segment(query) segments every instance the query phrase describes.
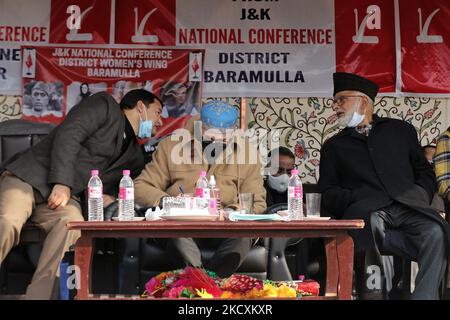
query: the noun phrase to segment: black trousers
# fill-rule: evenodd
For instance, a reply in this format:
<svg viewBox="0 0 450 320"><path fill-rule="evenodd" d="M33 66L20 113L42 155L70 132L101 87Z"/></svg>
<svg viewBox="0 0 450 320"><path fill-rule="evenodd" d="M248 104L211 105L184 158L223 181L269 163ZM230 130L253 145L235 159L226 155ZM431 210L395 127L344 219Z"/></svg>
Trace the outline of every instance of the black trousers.
<svg viewBox="0 0 450 320"><path fill-rule="evenodd" d="M187 238L173 238L166 241L166 250L171 253L173 258L177 264L181 264L197 267L203 267L208 270L214 271L221 278L227 277L233 274L240 266L248 254L252 246L252 238L236 238L214 239L201 239L201 241L207 241L209 240L217 244L217 248L209 261L205 264L203 263L200 249L197 243L199 239Z"/></svg>
<svg viewBox="0 0 450 320"><path fill-rule="evenodd" d="M425 215L397 202L395 202L389 206L371 214L371 226L375 242L381 254L387 254L385 252L402 256L417 261L419 268L415 283L415 289L410 299L430 300L431 299L435 300L439 299L439 286L443 278L445 272L447 261L446 254L445 235L441 226L435 221Z"/></svg>

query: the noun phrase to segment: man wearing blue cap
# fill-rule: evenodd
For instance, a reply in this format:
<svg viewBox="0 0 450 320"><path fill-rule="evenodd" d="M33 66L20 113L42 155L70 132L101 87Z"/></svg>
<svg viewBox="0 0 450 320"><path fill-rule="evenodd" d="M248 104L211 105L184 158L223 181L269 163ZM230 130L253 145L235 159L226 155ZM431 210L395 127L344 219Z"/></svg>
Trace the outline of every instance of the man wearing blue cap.
<svg viewBox="0 0 450 320"><path fill-rule="evenodd" d="M266 208L265 198L266 194L261 173L261 166L259 162L251 163L249 153L245 154L243 163L236 162L236 159L243 158L238 156L239 146L231 140L238 118L238 110L227 103L219 101L211 101L203 105L200 116L194 116L187 124L184 133L188 133L190 139L185 139L180 142L176 134L162 141L154 154L152 162L147 165L135 182L135 201L142 205L151 207L160 206L164 197L179 195L180 189L187 193L194 193L195 185L201 171L206 171L208 176L214 175L221 194L221 203L224 208L238 209L238 193L254 193L254 213L263 213ZM243 238L215 240L221 242L214 255L206 264L202 260L198 245L199 239L181 238L168 240L168 250L174 250L185 264L196 266L203 266L215 272L222 277L228 276L235 272L243 261L251 248L251 239ZM200 132L193 132L197 124Z"/></svg>
<svg viewBox="0 0 450 320"><path fill-rule="evenodd" d="M446 240L448 224L430 204L436 189L436 181L432 167L425 158L417 138L417 132L411 124L397 119L382 118L373 113L374 100L379 87L369 80L354 74L339 72L334 74L334 91L333 108L337 115L341 126L345 128L336 135L325 142L321 150L320 173L319 185L322 191L322 209L324 214L343 219L364 219L366 223L365 229L354 234L356 249L374 249L384 254L389 253L405 257L418 262L419 268L412 299L437 299L439 285L443 277L446 265Z"/></svg>

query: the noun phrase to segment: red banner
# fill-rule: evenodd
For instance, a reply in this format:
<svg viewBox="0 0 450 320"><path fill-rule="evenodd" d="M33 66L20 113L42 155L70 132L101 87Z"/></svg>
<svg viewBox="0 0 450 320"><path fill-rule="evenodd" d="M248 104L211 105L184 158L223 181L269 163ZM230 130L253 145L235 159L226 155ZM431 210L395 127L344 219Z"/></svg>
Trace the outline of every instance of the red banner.
<svg viewBox="0 0 450 320"><path fill-rule="evenodd" d="M144 2L139 0L116 0L115 19L115 31L116 37L115 42L121 44L143 44L175 46L176 23L175 12L175 0L149 0Z"/></svg>
<svg viewBox="0 0 450 320"><path fill-rule="evenodd" d="M402 92L437 93L449 94L450 90L450 8L448 0L400 0L400 13L401 47L402 59L401 66Z"/></svg>
<svg viewBox="0 0 450 320"><path fill-rule="evenodd" d="M450 96L450 25L450 0L315 0L250 1L196 0L33 0L0 0L2 4L0 12L0 94L21 94L21 74L20 45L51 45L81 44L119 46L142 45L205 49L204 64L204 92L207 97L233 97L238 96L273 97L330 96L332 89L332 74L335 70L358 73L378 83L381 92L395 94L413 93L427 95Z"/></svg>
<svg viewBox="0 0 450 320"><path fill-rule="evenodd" d="M377 83L380 87L380 92L395 92L396 74L395 46L394 1L390 0L335 0L336 55L336 71L352 72L366 77Z"/></svg>
<svg viewBox="0 0 450 320"><path fill-rule="evenodd" d="M51 4L50 25L50 43L58 43L63 44L74 43L97 44L108 44L110 39L111 0L79 0L75 1L69 0L52 0Z"/></svg>
<svg viewBox="0 0 450 320"><path fill-rule="evenodd" d="M127 91L138 88L144 88L160 96L164 104L162 116L165 128L159 134L164 134L184 124L185 120L198 112L201 102L201 82L202 58L203 52L196 50L149 48L115 48L71 47L24 47L22 52L23 68L23 99L24 103L23 118L35 121L59 123L70 110L75 105L88 96L99 91L108 91L119 102Z"/></svg>

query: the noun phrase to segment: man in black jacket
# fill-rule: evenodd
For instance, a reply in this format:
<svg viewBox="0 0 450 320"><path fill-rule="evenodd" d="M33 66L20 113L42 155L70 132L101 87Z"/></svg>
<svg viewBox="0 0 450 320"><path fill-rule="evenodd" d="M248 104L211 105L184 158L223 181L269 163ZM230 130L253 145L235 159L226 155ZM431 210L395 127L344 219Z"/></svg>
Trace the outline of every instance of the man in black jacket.
<svg viewBox="0 0 450 320"><path fill-rule="evenodd" d="M354 234L355 243L357 250L373 248L382 252L389 252L408 257L418 262L419 267L413 299L437 299L439 286L445 270L446 260L446 235L448 238L448 225L430 205L436 189L435 177L432 166L427 162L419 145L415 128L407 122L379 117L373 113L373 103L379 87L373 82L353 74L339 72L334 74L334 108L341 126L347 127L324 143L321 151L320 174L319 186L322 192L322 208L325 214L341 219L365 219L366 225L364 230Z"/></svg>
<svg viewBox="0 0 450 320"><path fill-rule="evenodd" d="M112 196L116 194L123 169L130 169L133 177L137 176L144 167L144 155L136 137L150 137L161 124L160 115L162 108L159 98L147 91L139 89L128 92L119 104L108 94L103 92L92 95L73 108L62 123L38 144L13 158L3 165L4 170L0 178L0 264L14 245L19 243L21 228L29 218L43 228L47 234L35 273L26 293L25 299L50 299L54 294L56 280L59 274L59 264L65 252L79 237L79 231L67 231L66 224L71 221L82 221L83 217L79 200L86 188L92 169L98 169L103 183L104 206L113 201Z"/></svg>

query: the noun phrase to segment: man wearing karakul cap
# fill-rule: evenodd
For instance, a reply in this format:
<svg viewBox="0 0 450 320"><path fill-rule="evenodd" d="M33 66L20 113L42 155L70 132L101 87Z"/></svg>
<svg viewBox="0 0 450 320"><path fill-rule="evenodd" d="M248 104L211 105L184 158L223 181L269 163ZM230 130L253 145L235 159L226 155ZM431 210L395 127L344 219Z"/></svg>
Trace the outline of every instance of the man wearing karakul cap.
<svg viewBox="0 0 450 320"><path fill-rule="evenodd" d="M219 101L211 101L202 106L201 114L190 119L185 128L189 133L189 138L180 142L178 138L173 139L176 133L170 138L161 141L153 157L153 161L147 165L135 182L135 199L137 203L150 207L161 205L164 197L170 196L174 197L180 195L180 187L187 193L194 193L196 183L202 170L207 171L207 179L211 175L215 176L217 185L221 193L221 204L223 208L238 209L238 193L254 193L254 213L262 213L266 210L265 193L261 171L260 162L250 163L249 159L250 155L247 151L244 163L236 163L239 146L235 145L230 138L232 132L236 127L239 112L232 106L227 103ZM247 255L251 247L252 239L244 238L222 239L201 239L179 238L165 241L157 240L160 244L164 245L172 258L180 265L186 264L198 267L203 266L207 269L214 271L221 277L229 276L236 271ZM211 242L216 242L217 249L210 261L203 261L199 248L205 242L211 248ZM194 128L197 124L202 124L199 136L194 136ZM194 160L199 155L199 162ZM188 159L181 163L180 159Z"/></svg>
<svg viewBox="0 0 450 320"><path fill-rule="evenodd" d="M322 192L322 214L341 219L365 219L365 230L352 233L357 250L376 250L379 255L388 253L405 257L418 262L419 268L412 299L438 299L438 289L444 273L446 264L448 239L448 225L430 205L431 201L436 190L436 182L433 169L424 156L417 138L417 132L411 124L397 119L382 118L373 113L374 100L379 87L369 80L354 74L339 72L334 74L334 90L333 109L336 113L340 126L345 128L325 142L321 150L320 173L319 186Z"/></svg>

